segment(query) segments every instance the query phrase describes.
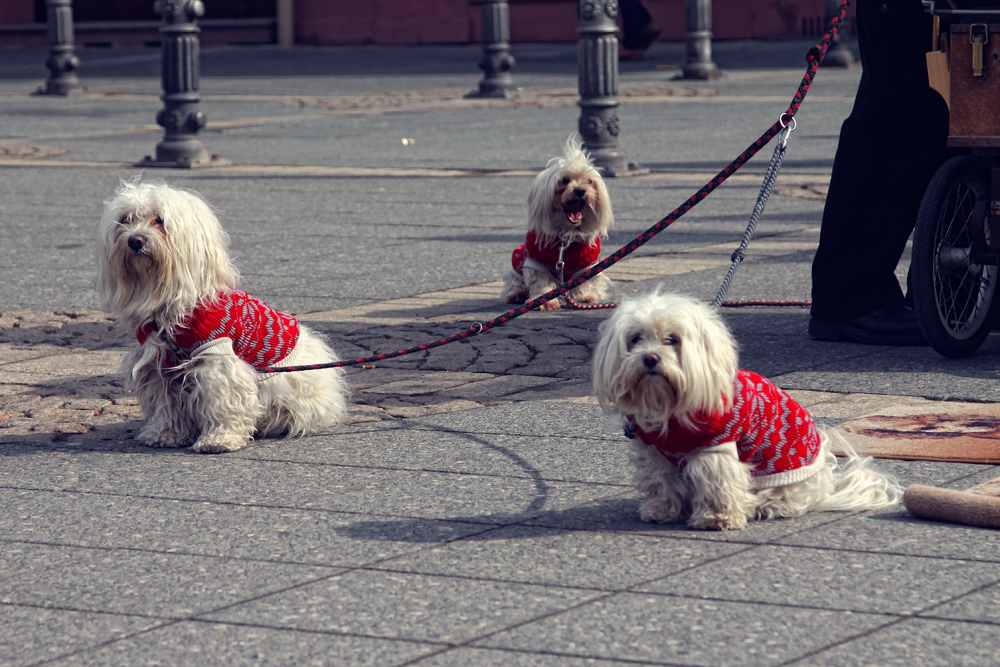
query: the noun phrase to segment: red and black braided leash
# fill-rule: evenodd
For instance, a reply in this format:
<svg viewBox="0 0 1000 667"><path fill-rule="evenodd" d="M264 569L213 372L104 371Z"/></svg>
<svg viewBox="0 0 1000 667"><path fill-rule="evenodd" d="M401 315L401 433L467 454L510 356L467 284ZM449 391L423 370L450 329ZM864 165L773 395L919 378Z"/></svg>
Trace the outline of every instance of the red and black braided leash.
<svg viewBox="0 0 1000 667"><path fill-rule="evenodd" d="M568 292L629 255L672 224L715 190L771 141L797 113L815 77L821 62L846 15L850 0L841 0L839 7L822 39L806 53L807 67L806 72L786 112L766 131L736 158L680 206L617 251L587 270L547 293L529 301L483 324L477 323L468 329L434 341L404 349L357 359L318 364L265 368L257 370L261 373L275 373L314 370L372 363L427 350L471 337L507 323L556 298L565 297ZM762 305L766 302L729 302L743 306ZM783 302L788 305L803 305L804 302ZM578 304L587 309L588 304Z"/></svg>

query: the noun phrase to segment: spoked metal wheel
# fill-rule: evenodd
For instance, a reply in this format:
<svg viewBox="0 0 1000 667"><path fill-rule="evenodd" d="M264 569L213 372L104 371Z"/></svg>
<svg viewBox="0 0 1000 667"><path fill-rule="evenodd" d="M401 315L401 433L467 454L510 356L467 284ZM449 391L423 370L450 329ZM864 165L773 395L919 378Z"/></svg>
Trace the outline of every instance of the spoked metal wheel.
<svg viewBox="0 0 1000 667"><path fill-rule="evenodd" d="M990 192L987 170L980 159L968 156L949 159L934 175L922 200L914 231L911 273L914 302L921 328L928 341L942 355L953 358L963 357L975 351L989 334L996 310L993 305L997 285L998 269L995 254L988 250L989 232L986 215Z"/></svg>

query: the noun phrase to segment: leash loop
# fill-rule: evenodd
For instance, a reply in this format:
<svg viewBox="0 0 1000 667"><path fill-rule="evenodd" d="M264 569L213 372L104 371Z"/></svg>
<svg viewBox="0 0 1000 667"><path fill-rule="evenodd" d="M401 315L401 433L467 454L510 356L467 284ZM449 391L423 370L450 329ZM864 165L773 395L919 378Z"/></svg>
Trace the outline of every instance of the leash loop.
<svg viewBox="0 0 1000 667"><path fill-rule="evenodd" d="M713 307L720 307L729 289L737 268L745 258L746 250L754 234L761 215L770 196L780 168L782 160L786 151L788 135L795 129L795 119L791 117L791 122L786 124L784 120L785 113L777 119L782 128L779 134L779 140L776 146L766 173L752 213L740 245L731 255L731 264L712 303Z"/></svg>

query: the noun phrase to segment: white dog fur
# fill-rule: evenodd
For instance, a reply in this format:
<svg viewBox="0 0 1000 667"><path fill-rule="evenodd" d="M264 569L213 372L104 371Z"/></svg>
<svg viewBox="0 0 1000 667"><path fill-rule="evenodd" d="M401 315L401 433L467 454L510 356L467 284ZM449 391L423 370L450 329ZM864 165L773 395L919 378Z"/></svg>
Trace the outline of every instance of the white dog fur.
<svg viewBox="0 0 1000 667"><path fill-rule="evenodd" d="M159 184L124 182L106 206L99 226L97 287L103 306L134 332L146 325L156 329L123 360L122 371L127 388L138 395L146 420L138 438L147 445L157 447L184 447L192 444L197 452L216 453L238 450L256 435L300 435L338 424L345 411L349 393L341 368L262 375L234 354L232 340L226 337L195 350L190 360L168 368L164 361L173 348L170 332L178 330L199 303L236 288L239 275L228 254L229 239L211 208L196 194ZM320 336L300 324L298 342L278 366L334 362L338 358Z"/></svg>
<svg viewBox="0 0 1000 667"><path fill-rule="evenodd" d="M582 148L578 136L574 135L567 140L563 156L550 159L545 169L535 177L528 195L528 231L534 231L540 241L556 246L581 242L586 246L606 236L614 220L610 199L603 177ZM559 285L551 272L525 265L522 276L509 265L504 274L502 296L507 303L520 303L547 293ZM582 303L592 303L604 300L611 285L611 280L602 273L569 291L569 296ZM542 309L554 310L560 307L559 299L553 299L542 305ZM575 208L583 203L582 209Z"/></svg>
<svg viewBox="0 0 1000 667"><path fill-rule="evenodd" d="M686 296L658 293L625 301L601 327L593 363L593 389L602 407L617 419L631 416L639 427L648 432L664 432L669 421L697 428L691 417L698 412L716 414L732 407L738 355L736 342L714 308ZM872 469L870 457L862 458L833 430L820 429L820 469L805 480L769 488L755 488L749 465L740 461L733 443L693 451L677 467L655 448L633 438L630 458L636 469L634 480L642 497L639 514L644 521L671 523L687 522L690 527L710 529L743 529L748 519L798 516L810 511L849 511L873 509L893 505L903 493L896 481ZM831 434L849 457L841 467L830 447Z"/></svg>

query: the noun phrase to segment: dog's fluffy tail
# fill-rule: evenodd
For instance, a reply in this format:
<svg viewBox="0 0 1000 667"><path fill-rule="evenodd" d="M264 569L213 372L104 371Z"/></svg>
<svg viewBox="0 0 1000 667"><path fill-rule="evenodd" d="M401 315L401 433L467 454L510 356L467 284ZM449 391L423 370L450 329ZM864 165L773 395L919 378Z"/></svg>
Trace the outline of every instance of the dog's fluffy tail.
<svg viewBox="0 0 1000 667"><path fill-rule="evenodd" d="M814 508L818 511L855 511L877 509L897 504L902 499L903 489L895 478L877 471L872 465L872 457L862 457L841 434L831 428L823 430L830 439L830 444L824 449L824 455L836 460L832 452L834 442L847 457L847 461L833 468L833 491Z"/></svg>

